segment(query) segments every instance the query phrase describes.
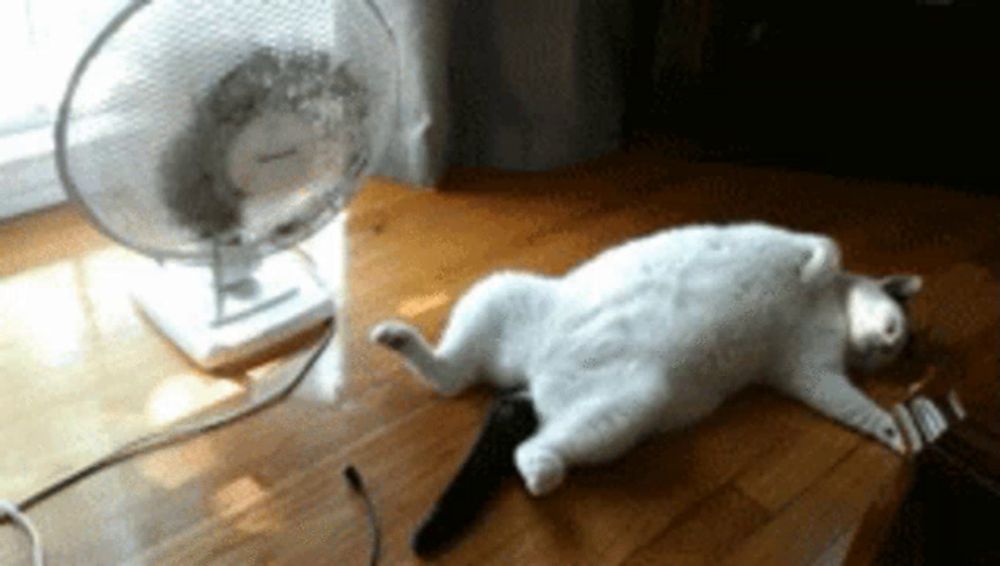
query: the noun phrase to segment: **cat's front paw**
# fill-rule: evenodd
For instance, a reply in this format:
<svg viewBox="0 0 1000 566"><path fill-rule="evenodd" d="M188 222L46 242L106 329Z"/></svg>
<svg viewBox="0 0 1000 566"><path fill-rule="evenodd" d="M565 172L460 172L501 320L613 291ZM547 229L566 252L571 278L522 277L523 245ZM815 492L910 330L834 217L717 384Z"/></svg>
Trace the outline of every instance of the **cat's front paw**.
<svg viewBox="0 0 1000 566"><path fill-rule="evenodd" d="M397 320L387 320L378 324L372 328L369 338L373 343L377 343L396 351L401 350L411 343L416 335L416 330L408 324Z"/></svg>
<svg viewBox="0 0 1000 566"><path fill-rule="evenodd" d="M874 436L880 441L894 451L901 455L905 455L907 450L902 430L892 416L887 413L882 415L874 432Z"/></svg>
<svg viewBox="0 0 1000 566"><path fill-rule="evenodd" d="M548 494L561 484L565 476L565 466L560 457L553 453L528 444L519 446L515 452L515 464L529 492L536 497Z"/></svg>

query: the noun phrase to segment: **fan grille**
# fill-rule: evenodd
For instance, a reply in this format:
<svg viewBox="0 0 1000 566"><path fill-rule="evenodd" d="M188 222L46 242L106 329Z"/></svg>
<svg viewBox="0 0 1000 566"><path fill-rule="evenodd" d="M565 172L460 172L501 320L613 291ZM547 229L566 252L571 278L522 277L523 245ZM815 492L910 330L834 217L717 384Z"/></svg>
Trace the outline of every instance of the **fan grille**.
<svg viewBox="0 0 1000 566"><path fill-rule="evenodd" d="M226 139L210 116L206 121L206 107L218 102L221 79L243 71L249 61L263 53L290 60L299 57L324 63L310 67L312 73L322 70L321 82L338 74L350 77L350 88L341 89L335 102L342 111L326 117L322 171L298 172L285 183L273 182L270 190L251 195L239 191L237 228L227 230L225 243L256 247L262 255L297 243L326 223L351 198L368 165L380 156L395 116L396 56L392 38L369 3L362 0L299 0L292 3L238 0L176 0L134 4L96 40L82 60L64 101L56 140L62 175L72 196L81 203L103 232L129 247L154 256L209 260L222 231L208 229L177 211L194 206L210 219L224 214L217 194L227 178ZM214 164L220 165L209 183L193 182ZM275 75L257 83L272 85ZM258 127L267 133L270 122Z"/></svg>

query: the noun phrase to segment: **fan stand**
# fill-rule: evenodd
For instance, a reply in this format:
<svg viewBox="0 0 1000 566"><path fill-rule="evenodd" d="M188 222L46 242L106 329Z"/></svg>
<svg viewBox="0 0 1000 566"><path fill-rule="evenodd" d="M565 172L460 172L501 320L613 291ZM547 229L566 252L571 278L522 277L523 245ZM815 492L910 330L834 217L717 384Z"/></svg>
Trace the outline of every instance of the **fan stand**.
<svg viewBox="0 0 1000 566"><path fill-rule="evenodd" d="M145 283L132 292L136 303L159 330L200 367L211 370L239 364L317 326L334 315L334 305L331 294L301 258L292 252L282 252L260 259L236 248L216 246L212 265L189 265L177 262L153 262Z"/></svg>

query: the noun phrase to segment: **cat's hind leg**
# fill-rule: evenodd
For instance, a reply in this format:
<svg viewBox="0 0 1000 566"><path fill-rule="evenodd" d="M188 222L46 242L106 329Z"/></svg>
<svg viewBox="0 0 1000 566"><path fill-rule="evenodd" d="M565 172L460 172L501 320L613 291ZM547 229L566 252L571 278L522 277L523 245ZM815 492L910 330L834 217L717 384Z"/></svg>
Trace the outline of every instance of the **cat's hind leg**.
<svg viewBox="0 0 1000 566"><path fill-rule="evenodd" d="M432 348L417 329L407 323L396 320L384 321L373 328L370 335L371 340L399 353L415 371L425 378L438 392L448 395L457 394L475 383L482 377L487 377L496 385L504 387L522 385L521 379L496 372L495 362L504 337L521 331L532 317L544 316L543 309L548 299L546 279L528 274L514 273L500 273L491 276L478 283L460 298L453 309L441 338L436 348Z"/></svg>
<svg viewBox="0 0 1000 566"><path fill-rule="evenodd" d="M471 384L474 378L474 361L453 356L447 357L436 354L418 329L407 323L399 320L386 320L373 327L370 336L371 341L379 344L400 354L412 370L421 376L438 392L445 395L457 394Z"/></svg>
<svg viewBox="0 0 1000 566"><path fill-rule="evenodd" d="M519 445L515 452L515 465L529 492L536 496L546 495L561 484L567 471L574 466L605 463L619 457L654 429L659 405L654 401L657 395L636 395L617 395L613 398L589 401L549 420L543 422L536 434Z"/></svg>

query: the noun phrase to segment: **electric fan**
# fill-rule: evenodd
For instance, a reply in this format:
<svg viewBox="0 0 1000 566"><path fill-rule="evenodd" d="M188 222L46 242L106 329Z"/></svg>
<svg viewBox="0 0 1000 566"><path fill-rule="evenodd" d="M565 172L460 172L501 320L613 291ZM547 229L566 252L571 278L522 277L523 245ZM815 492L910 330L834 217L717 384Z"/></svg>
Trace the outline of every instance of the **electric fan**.
<svg viewBox="0 0 1000 566"><path fill-rule="evenodd" d="M327 224L345 205L386 146L396 116L398 68L393 34L372 0L298 0L286 3L263 0L140 0L129 3L102 30L81 57L68 84L56 125L56 163L66 191L105 235L153 260L150 277L135 287L133 297L150 320L194 361L207 368L236 364L332 317L333 298L292 248Z"/></svg>

